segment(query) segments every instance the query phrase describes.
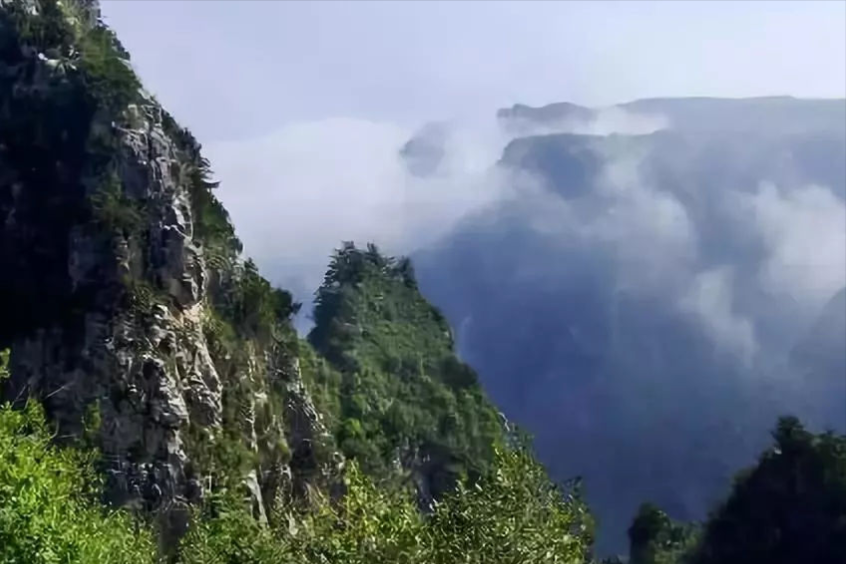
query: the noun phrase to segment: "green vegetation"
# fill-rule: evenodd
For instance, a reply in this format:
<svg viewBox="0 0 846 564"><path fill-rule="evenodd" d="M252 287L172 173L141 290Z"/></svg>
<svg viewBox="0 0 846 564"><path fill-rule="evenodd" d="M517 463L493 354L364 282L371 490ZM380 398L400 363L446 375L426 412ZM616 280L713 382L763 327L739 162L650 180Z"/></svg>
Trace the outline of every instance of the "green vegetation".
<svg viewBox="0 0 846 564"><path fill-rule="evenodd" d="M9 349L0 350L0 384L2 384L2 381L8 378L10 374L8 369L9 357Z"/></svg>
<svg viewBox="0 0 846 564"><path fill-rule="evenodd" d="M523 448L496 450L490 474L472 483L462 481L423 515L405 490L379 487L351 461L345 473L345 495L335 502L322 497L307 511L279 507L267 527L255 520L237 487L222 487L198 510L175 558L182 564L334 564L488 564L589 562L594 525L578 491L563 492L550 483L543 470ZM763 454L757 467L741 474L730 497L702 528L675 523L656 507L643 505L631 529L631 564L789 563L808 562L831 564L842 562L846 508L846 436L808 434L794 419L782 419L775 433L776 445ZM0 407L0 561L7 563L158 563L153 528L122 511L102 509L97 499L100 481L92 471L93 455L75 448L53 446L51 433L38 404L30 402L23 410Z"/></svg>
<svg viewBox="0 0 846 564"><path fill-rule="evenodd" d="M699 530L696 525L682 524L673 522L666 513L653 505L647 503L642 505L629 530L630 544L630 564L680 564L687 563L690 554L698 542Z"/></svg>
<svg viewBox="0 0 846 564"><path fill-rule="evenodd" d="M485 474L495 447L504 441L504 432L499 415L486 398L472 369L456 358L450 329L443 316L419 294L410 261L383 256L373 244L362 250L346 242L333 256L323 283L317 293L314 312L315 326L309 335L310 344L334 367L309 376L320 391L321 403L330 407L337 442L346 456L358 460L368 474L383 478L391 475L394 460L403 456L427 458L437 461L431 469L436 494L448 490L460 475L480 476Z"/></svg>
<svg viewBox="0 0 846 564"><path fill-rule="evenodd" d="M829 433L815 435L805 430L795 417L781 418L773 435L776 444L762 454L756 466L740 473L728 498L710 517L703 527L673 523L661 510L649 505L642 507L630 530L632 564L791 564L802 563L829 564L842 563L846 550L846 436Z"/></svg>
<svg viewBox="0 0 846 564"><path fill-rule="evenodd" d="M289 339L289 319L299 310L300 304L294 302L290 293L274 287L260 275L254 262L249 259L242 264L235 264L229 275L228 282L220 285L215 300L215 307L224 321L230 324L236 333L250 339L264 341Z"/></svg>
<svg viewBox="0 0 846 564"><path fill-rule="evenodd" d="M169 113L162 109L162 125L165 132L174 141L180 152L181 167L178 172L180 183L188 188L191 199L192 215L194 222L194 241L204 247L209 265L219 269L234 264L242 249L242 244L236 236L227 211L212 192L219 184L211 179L212 175L209 162L201 153L201 145L189 130L180 126Z"/></svg>
<svg viewBox="0 0 846 564"><path fill-rule="evenodd" d="M91 457L71 449L59 449L51 445L51 434L38 403L29 403L24 410L13 410L8 406L0 407L0 562L7 564L53 564L72 563L141 564L155 561L154 537L150 530L123 512L103 510L96 497L96 487L99 481L93 471Z"/></svg>
<svg viewBox="0 0 846 564"><path fill-rule="evenodd" d="M257 286L263 289L254 303L240 298L245 295L256 297L236 282L233 294L232 310L222 310L210 306L206 308L203 326L205 337L222 383L222 418L220 431L212 435L205 425L192 423L188 430L186 448L198 473L210 476L216 486L231 488L240 482L245 474L254 469L263 470L288 461L290 454L282 426L284 418L284 392L280 386L274 386L267 374L268 367L252 365L251 359L263 356L263 352L283 356L293 333L289 318L290 312L279 306L281 291L271 289L267 282L261 279L264 284ZM245 425L254 418L258 451L249 448L247 438L253 430ZM279 317L263 317L275 311Z"/></svg>
<svg viewBox="0 0 846 564"><path fill-rule="evenodd" d="M138 94L141 84L128 63L129 56L112 31L103 25L96 25L90 28L77 24L76 29L77 40L76 45L79 52L78 67L82 74L85 89L96 102L99 110L111 115L120 115L130 103L138 99Z"/></svg>
<svg viewBox="0 0 846 564"><path fill-rule="evenodd" d="M204 425L192 424L189 430L187 448L198 471L213 477L215 483L231 485L252 469L263 471L288 461L291 454L284 434L285 388L272 373L296 354L297 338L290 319L300 308L289 292L274 287L258 273L257 266L250 260L242 262L233 259L226 269L218 271L218 276L211 290L203 321L204 335L222 383L222 430L213 437ZM257 433L257 452L248 446L247 438L253 430L244 424L254 419ZM254 359L271 358L270 364L256 364Z"/></svg>
<svg viewBox="0 0 846 564"><path fill-rule="evenodd" d="M792 416L780 419L774 434L775 445L760 457L757 466L739 475L729 498L710 518L703 532L702 544L692 562L696 564L744 564L751 563L784 564L802 562L821 564L842 563L846 552L846 436L827 433L816 435L809 432Z"/></svg>
<svg viewBox="0 0 846 564"><path fill-rule="evenodd" d="M116 175L113 170L105 179L102 185L91 197L91 202L94 216L107 230L128 236L137 233L142 227L143 216L138 203L126 197Z"/></svg>
<svg viewBox="0 0 846 564"><path fill-rule="evenodd" d="M488 401L473 370L457 358L450 329L443 316L420 295L410 260L386 257L372 244L361 250L348 242L335 252L316 298L315 325L307 341L298 339L290 320L300 307L288 292L272 287L252 261L241 261L241 247L225 209L215 195L210 167L194 137L164 112L161 126L178 148L169 174L189 192L194 243L202 247L209 278L201 328L221 383L221 427L191 420L181 436L190 461L185 472L210 486L179 547L168 546L160 556L151 517L100 505L102 479L94 471L99 432L110 416L97 400L85 403L80 435L57 445L41 407L33 401L18 409L0 406L0 564L182 563L187 564L557 564L590 562L594 525L578 489L558 489ZM50 327L54 316L88 311L66 285L69 230L83 226L104 241L115 236L141 241L145 237L146 201L126 194L119 175L120 128L133 125L133 104L159 109L139 95L140 85L118 40L103 24L88 22L74 2L3 3L0 13L0 162L9 175L0 195L0 211L27 226L1 245L0 309L9 321L0 325L0 344L35 327ZM784 418L774 433L775 446L762 455L756 467L741 474L728 498L703 526L674 523L662 510L645 504L630 529L632 564L840 564L846 551L846 436L809 434L795 419ZM347 457L338 493L315 479L307 504L290 499L267 500L268 525L256 520L243 483L244 474L281 472L293 457L285 435L298 363L305 388L332 437L309 447L314 458L326 462L338 449ZM131 270L116 309L145 321L161 305L174 306L150 278ZM196 350L194 329L176 329L179 351ZM0 350L0 386L9 376L9 352Z"/></svg>
<svg viewBox="0 0 846 564"><path fill-rule="evenodd" d="M7 216L13 204L16 217L32 229L9 235L0 253L0 257L10 275L0 276L0 308L17 323L16 327L0 327L0 341L8 341L13 332L37 326L63 314L71 291L67 280L68 249L66 235L73 226L88 224L106 235L137 230L143 226L143 202L131 202L116 179L119 127L127 122L126 105L137 100L140 85L128 63L128 55L110 30L76 14L77 3L42 0L30 2L4 2L0 14L0 164L5 172L0 212ZM11 198L12 186L18 195Z"/></svg>
<svg viewBox="0 0 846 564"><path fill-rule="evenodd" d="M273 520L278 526L266 527L256 521L234 489L221 489L196 517L179 550L179 562L186 564L251 563L426 564L551 563L578 562L590 547L591 521L577 494L564 495L549 483L542 469L522 450L499 452L494 463L498 471L474 485L463 485L443 499L428 517L420 513L411 499L398 490L379 488L352 463L346 472L346 494L337 503L324 499L308 513L285 513ZM93 564L157 562L152 529L124 512L103 510L96 501L98 481L91 469L92 456L77 449L52 447L50 431L36 402L22 410L0 407L0 560L5 564L78 563Z"/></svg>
<svg viewBox="0 0 846 564"><path fill-rule="evenodd" d="M504 451L497 454L495 462L498 472L472 486L462 485L436 505L431 515L425 516L418 511L412 499L397 490L379 488L352 463L346 474L346 494L337 504L325 500L313 511L296 519L280 519L282 527L262 528L231 500L189 533L182 546L183 561L190 564L235 562L255 564L274 563L320 564L327 563L360 564L542 564L582 562L590 547L591 523L584 506L574 494L566 497L549 483L542 469L523 451Z"/></svg>
<svg viewBox="0 0 846 564"><path fill-rule="evenodd" d="M544 471L526 450L517 448L512 450L497 451L493 471L479 483L470 487L460 484L456 493L448 495L438 505L431 519L431 527L435 532L434 544L438 555L435 562L452 563L509 563L528 562L543 564L587 561L593 541L593 521L577 489L564 493L550 483Z"/></svg>

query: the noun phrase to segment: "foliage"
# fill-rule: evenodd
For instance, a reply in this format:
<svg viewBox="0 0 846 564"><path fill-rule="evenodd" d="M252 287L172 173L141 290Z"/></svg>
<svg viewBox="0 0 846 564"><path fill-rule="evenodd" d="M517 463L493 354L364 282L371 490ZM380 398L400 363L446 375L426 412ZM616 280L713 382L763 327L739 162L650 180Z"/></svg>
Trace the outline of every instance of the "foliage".
<svg viewBox="0 0 846 564"><path fill-rule="evenodd" d="M186 438L186 448L197 471L212 477L215 487L230 487L238 482L257 462L256 454L248 447L244 426L245 416L249 417L252 404L250 396L256 392L253 380L238 369L248 364L250 343L241 338L231 324L221 317L214 308L207 308L203 324L204 334L220 377L225 384L221 390L222 416L221 429L213 431L204 426L190 423Z"/></svg>
<svg viewBox="0 0 846 564"><path fill-rule="evenodd" d="M300 340L298 343L297 354L300 364L301 376L318 411L323 416L325 424L332 429L337 429L343 420L341 400L339 392L342 384L342 375L334 366L318 354L307 340Z"/></svg>
<svg viewBox="0 0 846 564"><path fill-rule="evenodd" d="M324 502L315 513L308 515L297 529L286 534L298 562L310 563L331 562L343 562L347 564L407 564L431 562L431 542L422 517L418 512L411 499L396 490L377 488L353 463L347 471L345 496L336 504Z"/></svg>
<svg viewBox="0 0 846 564"><path fill-rule="evenodd" d="M378 487L351 462L346 472L344 496L335 502L324 498L308 513L286 513L272 529L254 520L238 487L221 487L196 514L177 556L183 564L330 564L469 564L581 562L593 536L590 518L576 492L565 496L550 484L543 471L524 450L497 452L496 469L488 478L470 485L464 483L435 506L432 515L421 515L412 499L401 490ZM53 447L40 408L33 402L22 411L0 409L0 561L12 563L153 563L155 551L151 531L122 512L100 510L95 499L97 481L91 471L90 457L75 449Z"/></svg>
<svg viewBox="0 0 846 564"><path fill-rule="evenodd" d="M83 26L77 26L77 41L75 46L79 54L77 65L82 74L83 83L86 90L96 101L101 110L113 115L121 114L128 104L137 99L140 83L128 62L129 56L112 31L100 23L87 29Z"/></svg>
<svg viewBox="0 0 846 564"><path fill-rule="evenodd" d="M630 564L681 564L687 561L698 540L699 529L692 525L674 523L665 512L651 504L647 503L641 506L629 530L630 546Z"/></svg>
<svg viewBox="0 0 846 564"><path fill-rule="evenodd" d="M3 6L4 10L12 22L17 34L17 41L23 44L30 45L43 52L52 50L67 54L74 38L74 33L60 4L56 1L40 1L35 3L37 14L33 13L29 6L25 2L14 1Z"/></svg>
<svg viewBox="0 0 846 564"><path fill-rule="evenodd" d="M128 104L137 99L140 83L128 62L130 57L113 32L101 22L90 24L87 18L76 13L78 6L73 2L60 2L56 0L36 0L34 12L26 1L13 1L3 6L3 25L8 57L17 49L11 45L28 46L46 57L54 60L55 74L52 86L66 86L71 89L58 89L47 94L62 94L71 91L84 94L88 102L88 119L97 110L109 117L116 118L122 113Z"/></svg>
<svg viewBox="0 0 846 564"><path fill-rule="evenodd" d="M242 284L238 278L230 282L225 299L218 295L218 307L207 304L202 326L205 338L221 382L221 427L215 431L191 422L186 437L186 448L195 471L211 476L213 485L232 488L240 482L245 474L254 469L261 473L289 462L291 454L285 434L285 389L278 381L279 366L296 354L296 336L290 323L291 307L290 294L271 288L268 282L259 276L253 264L248 260L246 273L252 280ZM256 363L256 359L266 359L267 363ZM254 436L256 449L250 445Z"/></svg>
<svg viewBox="0 0 846 564"><path fill-rule="evenodd" d="M274 386L268 371L276 368L268 365L254 365L255 358L273 358L277 364L296 353L296 337L289 318L300 308L287 291L274 288L259 274L256 266L250 259L243 263L232 263L215 288L203 322L204 334L222 384L222 427L215 437L207 429L192 425L189 431L188 448L198 468L224 482L236 481L257 464L267 469L273 464L286 463L290 455L282 426L284 406L283 387ZM258 452L249 449L247 437L254 430L244 425L255 418Z"/></svg>
<svg viewBox="0 0 846 564"><path fill-rule="evenodd" d="M103 183L91 197L92 208L95 219L111 232L121 233L128 236L137 232L141 229L143 218L139 203L129 198L124 194L119 180L113 172L107 176Z"/></svg>
<svg viewBox="0 0 846 564"><path fill-rule="evenodd" d="M279 332L287 328L290 317L299 310L300 305L294 302L289 292L271 286L269 282L258 273L257 265L249 259L241 265L234 265L229 282L219 293L216 300L216 308L220 313L221 317L231 324L235 331L246 338L253 338L262 341L268 341L276 337L281 337Z"/></svg>
<svg viewBox="0 0 846 564"><path fill-rule="evenodd" d="M298 340L289 321L300 305L260 276L253 261L240 262L241 247L225 209L215 195L210 166L194 136L163 112L163 128L180 153L170 173L190 193L194 242L202 246L212 278L204 331L222 382L222 426L213 432L192 422L183 436L191 462L186 470L211 476L212 488L175 557L184 563L411 564L529 564L575 563L589 560L594 526L577 487L565 492L554 486L526 449L508 437L499 416L482 391L474 371L457 358L450 330L443 316L420 295L410 260L383 256L373 244L362 250L347 242L335 252L314 304L315 326L306 343ZM0 197L1 212L15 199L15 217L30 227L20 240L3 240L0 251L8 275L0 280L0 309L23 326L47 326L36 314L59 311L63 289L49 284L67 274L67 230L92 218L108 232L132 236L143 230L144 204L125 195L117 174L119 130L130 121L129 105L143 101L126 52L109 29L80 15L75 3L40 0L34 13L25 2L3 2L0 17L0 164L10 172ZM846 554L846 437L810 434L794 419L784 418L773 435L777 444L762 456L757 466L739 476L730 496L702 528L675 523L656 507L643 505L630 530L632 564L836 563ZM124 512L105 509L98 504L100 480L92 470L92 452L55 446L41 408L32 402L20 411L0 407L0 561L11 564L156 562L153 531ZM315 508L277 507L268 527L254 519L241 482L246 471L277 469L291 457L282 427L286 397L279 366L294 357L300 361L303 379L338 445L348 458L343 495L332 500L315 491ZM129 277L126 306L137 314L150 314L161 297L147 280ZM81 447L95 447L102 415L96 402L86 408ZM423 514L405 484L426 480L436 500ZM8 353L0 353L0 381L8 377ZM256 449L245 437L256 430Z"/></svg>
<svg viewBox="0 0 846 564"><path fill-rule="evenodd" d="M0 350L0 384L4 380L8 378L10 375L8 367L9 363L10 353L8 349L3 349L5 350Z"/></svg>
<svg viewBox="0 0 846 564"><path fill-rule="evenodd" d="M322 285L317 292L314 311L315 325L308 338L317 352L324 356L341 375L339 380L324 371L321 383L323 400L337 416L333 430L340 448L348 457L358 459L365 472L378 477L390 477L397 457L431 459L436 461L436 495L447 489L462 474L482 476L493 456L493 448L504 440L501 420L479 386L474 372L456 358L450 329L443 316L419 294L410 261L383 256L373 244L361 251L351 243L345 243L333 256ZM328 386L338 386L331 393Z"/></svg>
<svg viewBox="0 0 846 564"><path fill-rule="evenodd" d="M272 531L258 522L247 509L242 499L230 491L223 494L218 495L206 505L205 512L198 512L187 535L183 538L180 547L180 564L285 564L293 561L285 559L287 548L273 536Z"/></svg>
<svg viewBox="0 0 846 564"><path fill-rule="evenodd" d="M353 462L346 471L345 495L335 503L324 499L312 513L274 520L282 525L271 530L257 525L240 501L230 497L210 516L192 529L182 546L182 562L193 564L207 563L388 564L538 564L582 562L591 542L592 528L589 516L577 493L565 496L549 483L542 469L524 451L503 451L496 454L497 471L488 478L471 486L464 484L438 504L430 516L422 515L411 498L399 490L379 488Z"/></svg>
<svg viewBox="0 0 846 564"><path fill-rule="evenodd" d="M180 126L167 111L163 111L163 129L176 144L181 154L180 182L187 187L191 197L192 215L194 222L194 240L205 247L207 259L212 266L219 268L232 264L242 250L242 244L236 236L227 211L212 191L220 184L213 180L209 161L202 156L200 144L189 130Z"/></svg>
<svg viewBox="0 0 846 564"><path fill-rule="evenodd" d="M565 495L549 481L544 470L526 450L497 451L494 471L471 488L462 483L455 493L447 496L436 508L429 524L435 533L433 541L436 562L447 564L526 563L543 564L582 562L590 551L593 537L593 522L577 488Z"/></svg>
<svg viewBox="0 0 846 564"><path fill-rule="evenodd" d="M29 403L24 410L14 411L7 405L0 408L0 561L10 564L58 564L62 563L133 564L155 561L155 546L152 535L123 512L103 510L97 502L95 486L99 483L92 470L90 457L71 449L61 449L51 446L51 437L41 409L36 403Z"/></svg>
<svg viewBox="0 0 846 564"><path fill-rule="evenodd" d="M568 536L579 517L575 502L560 497L526 458L497 458L494 447L504 442L499 416L482 393L474 372L455 357L451 333L443 317L419 295L411 262L382 256L373 245L361 252L348 244L335 256L315 310L318 321L311 344L298 342L289 320L299 307L288 292L273 288L251 261L239 262L241 248L225 210L215 195L210 167L194 137L164 112L163 129L178 147L178 161L169 172L190 194L193 236L211 267L205 333L222 384L222 426L212 432L192 422L182 436L191 461L185 472L211 475L212 496L199 511L179 554L183 562L386 562L451 562L460 551L479 556L471 562L511 562L508 550L481 544L490 540L487 534L452 527L465 514L478 515L481 524L492 524L491 507L524 511L506 521L513 531L512 554L529 554L542 534L556 538L549 553L557 563L579 543ZM29 201L14 208L46 241L4 242L2 258L17 275L20 248L48 249L39 259L38 277L20 276L12 292L0 292L5 305L20 295L59 296L43 309L58 312L69 303L61 293L29 286L31 280L63 280L67 266L67 234L72 226L96 226L108 235L143 236L145 204L126 195L119 179L120 135L131 119L130 104L146 104L125 52L111 31L75 12L75 4L42 0L35 16L24 3L4 4L0 14L0 62L10 73L0 73L0 161L13 172L13 183ZM2 562L142 562L155 560L151 531L121 512L101 510L96 501L99 481L91 471L91 454L53 446L41 414L32 404L24 411L0 410L0 554ZM304 379L342 447L355 461L348 466L346 496L320 502L312 513L290 512L291 520L272 519L291 527L264 527L255 521L239 492L245 471L278 468L290 456L279 424L284 414L284 386L278 386L277 364L295 356L302 361ZM420 513L407 488L384 486L398 456L438 467L426 470L438 493L445 493L462 478L470 477L428 517ZM148 315L161 300L156 287L142 277L127 276L125 307L138 315ZM85 413L85 436L78 446L94 446L102 415L94 402ZM257 449L246 440L247 422L255 421ZM0 205L13 199L3 192Z"/></svg>
<svg viewBox="0 0 846 564"><path fill-rule="evenodd" d="M763 454L754 468L739 475L729 498L710 518L703 534L702 545L693 563L698 564L785 564L801 562L820 564L842 563L846 550L846 436L827 433L815 435L805 430L795 417L780 418L773 435L776 445Z"/></svg>
<svg viewBox="0 0 846 564"><path fill-rule="evenodd" d="M739 473L729 497L710 517L702 528L672 523L665 513L650 505L643 506L630 530L632 564L792 564L799 563L832 564L842 562L846 549L846 437L829 432L817 435L808 432L795 417L782 417L773 433L775 445L762 454L756 466Z"/></svg>
<svg viewBox="0 0 846 564"><path fill-rule="evenodd" d="M0 249L0 259L5 267L0 276L0 308L8 318L16 320L14 326L0 325L0 339L7 342L13 332L28 329L56 315L65 290L61 285L67 259L67 245L61 237L83 213L83 187L80 178L88 163L85 149L94 108L82 85L81 73L71 67L64 73L43 71L46 63L36 58L35 53L43 53L62 60L69 60L72 55L73 32L55 1L43 3L41 15L33 16L22 2L13 2L0 8L0 106L0 166L4 171L4 180L0 187L0 213L7 217L13 204L16 218L30 228L26 233L7 230Z"/></svg>

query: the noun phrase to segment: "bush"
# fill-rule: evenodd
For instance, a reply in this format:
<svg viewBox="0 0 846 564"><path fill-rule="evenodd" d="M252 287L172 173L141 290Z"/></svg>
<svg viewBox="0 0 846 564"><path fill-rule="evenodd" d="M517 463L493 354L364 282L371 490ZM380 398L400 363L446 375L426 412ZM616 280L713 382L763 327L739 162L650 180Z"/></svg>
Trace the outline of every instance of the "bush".
<svg viewBox="0 0 846 564"><path fill-rule="evenodd" d="M630 540L630 564L680 564L687 562L698 541L699 529L695 525L679 524L672 521L667 514L652 504L646 503L641 506L628 532Z"/></svg>
<svg viewBox="0 0 846 564"><path fill-rule="evenodd" d="M693 562L697 564L791 564L801 562L820 564L841 564L846 554L846 436L827 433L816 435L809 432L794 417L783 417L772 434L776 444L763 454L755 467L740 474L728 499L710 518L704 530L702 544Z"/></svg>
<svg viewBox="0 0 846 564"><path fill-rule="evenodd" d="M143 216L143 206L125 195L117 175L113 173L106 175L100 187L91 197L91 204L94 217L99 223L109 231L127 236L134 235L142 228Z"/></svg>
<svg viewBox="0 0 846 564"><path fill-rule="evenodd" d="M51 445L51 435L45 422L42 410L38 404L31 402L22 410L13 410L8 404L0 408L0 562L11 564L58 564L62 563L97 564L139 564L156 562L155 546L151 532L122 511L102 510L97 501L97 480L91 466L91 457L73 449L61 449Z"/></svg>
<svg viewBox="0 0 846 564"><path fill-rule="evenodd" d="M494 470L485 478L470 488L463 484L436 506L430 525L433 536L434 563L445 564L531 563L540 564L583 562L590 551L593 539L593 522L577 490L566 495L550 482L543 469L526 450L518 449L497 452Z"/></svg>
<svg viewBox="0 0 846 564"><path fill-rule="evenodd" d="M309 342L342 376L334 392L338 402L325 402L341 407L332 428L344 455L357 459L366 473L381 479L392 479L397 457L427 456L436 452L444 474L482 476L493 458L493 446L503 443L504 433L500 418L480 387L475 372L456 357L451 332L443 316L419 293L410 260L383 256L373 244L359 250L351 243L345 243L334 254L322 284L316 295L314 314L315 325L308 338ZM438 486L449 490L448 479Z"/></svg>
<svg viewBox="0 0 846 564"><path fill-rule="evenodd" d="M121 113L127 105L136 99L141 85L129 63L128 55L111 30L100 24L89 30L83 30L78 40L79 58L79 67L82 72L86 89L97 102L99 107L112 114Z"/></svg>
<svg viewBox="0 0 846 564"><path fill-rule="evenodd" d="M285 564L293 561L287 559L288 552L283 544L273 537L270 530L254 519L241 499L230 493L209 502L206 515L197 514L187 534L182 540L179 560L181 564Z"/></svg>
<svg viewBox="0 0 846 564"><path fill-rule="evenodd" d="M592 522L578 494L564 495L550 483L542 470L524 450L498 452L496 474L473 486L464 485L436 506L430 516L421 515L412 498L400 490L378 487L351 462L345 476L346 495L337 502L322 499L309 514L274 519L281 527L274 529L260 526L252 518L241 500L230 496L212 517L194 526L183 544L182 561L186 564L270 563L297 564L529 564L577 563L585 561L592 541Z"/></svg>

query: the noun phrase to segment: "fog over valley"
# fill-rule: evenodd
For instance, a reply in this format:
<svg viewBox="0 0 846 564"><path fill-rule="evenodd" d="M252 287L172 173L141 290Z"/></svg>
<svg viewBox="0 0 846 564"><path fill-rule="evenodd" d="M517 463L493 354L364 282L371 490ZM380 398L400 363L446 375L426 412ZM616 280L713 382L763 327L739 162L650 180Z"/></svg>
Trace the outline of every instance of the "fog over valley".
<svg viewBox="0 0 846 564"><path fill-rule="evenodd" d="M795 414L812 430L846 432L846 20L843 3L695 3L587 3L493 4L483 17L473 3L345 6L245 4L243 10L212 2L197 12L185 2L142 10L140 3L104 3L103 13L133 54L133 63L151 91L197 133L239 236L265 276L305 304L293 323L304 336L313 326L311 307L331 253L345 241L376 244L385 254L411 256L421 291L449 320L461 358L477 370L482 385L500 411L534 437L535 452L560 484L579 476L599 525L599 553L625 552L627 529L641 502L652 500L676 519L702 521L723 497L738 470L756 461L779 414ZM166 54L175 53L192 64L171 65ZM145 37L155 22L162 40Z"/></svg>

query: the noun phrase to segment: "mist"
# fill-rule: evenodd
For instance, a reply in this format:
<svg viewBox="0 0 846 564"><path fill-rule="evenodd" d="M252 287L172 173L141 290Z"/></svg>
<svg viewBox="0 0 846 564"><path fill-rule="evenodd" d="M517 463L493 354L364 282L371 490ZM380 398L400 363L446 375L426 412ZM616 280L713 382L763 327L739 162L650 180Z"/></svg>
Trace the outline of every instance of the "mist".
<svg viewBox="0 0 846 564"><path fill-rule="evenodd" d="M308 330L310 305L331 253L342 241L373 242L389 254L412 256L423 293L444 312L456 331L459 352L478 372L484 388L504 414L534 436L537 455L558 481L583 476L589 501L600 523L599 552L623 552L626 529L640 502L656 501L678 519L702 519L727 490L736 471L754 462L779 414L797 414L813 429L846 429L846 379L839 360L846 337L836 296L846 285L846 131L846 103L776 97L745 100L647 100L593 109L564 104L538 108L515 106L497 113L460 115L410 126L400 121L346 117L289 123L264 136L205 145L220 186L219 195L232 217L247 252L274 283L290 290L305 306L296 323L301 332Z"/></svg>
<svg viewBox="0 0 846 564"><path fill-rule="evenodd" d="M265 137L247 141L212 144L206 148L222 186L220 196L234 220L248 252L275 282L293 290L299 299L307 301L321 281L330 253L344 240L375 242L391 254L410 254L437 241L461 219L501 200L508 187L489 166L501 143L495 139L475 137L476 132L468 130L453 131L446 143L448 154L437 176L423 179L409 173L398 152L411 135L412 131L391 123L352 119L332 119L292 125Z"/></svg>
<svg viewBox="0 0 846 564"><path fill-rule="evenodd" d="M596 136L548 134L514 140L501 165L515 188L497 206L457 223L455 233L417 257L422 288L458 328L461 352L479 371L487 390L508 416L534 434L538 454L557 479L584 476L590 501L600 521L600 552L622 551L626 529L639 502L657 501L679 519L702 519L726 491L735 472L754 461L778 415L796 414L814 429L846 429L846 366L842 362L846 311L835 298L846 285L846 209L843 197L842 157L823 168L804 149L811 145L815 154L844 155L844 133L803 132L793 117L765 130L749 121L746 132L732 119L722 125L711 120L704 129L664 115L665 128L649 134ZM800 360L794 351L810 340L828 347Z"/></svg>
<svg viewBox="0 0 846 564"><path fill-rule="evenodd" d="M622 551L627 526L639 502L655 500L680 519L701 519L727 489L734 473L754 460L779 414L794 413L814 429L846 429L845 382L838 360L822 369L816 359L830 354L795 355L823 316L843 317L832 298L846 286L846 210L841 165L819 167L819 154L839 154L845 135L798 127L794 116L762 132L753 120L745 131L709 120L705 130L676 116L605 108L580 118L509 124L495 118L442 120L415 128L362 120L330 120L293 126L259 140L209 147L226 203L248 250L271 277L307 303L322 277L328 255L342 240L372 241L389 253L413 256L423 292L444 311L456 330L460 352L479 372L484 387L504 413L535 436L537 454L558 480L584 476L589 500L600 521L600 552ZM826 336L836 357L846 336ZM793 103L764 101L761 105L792 107ZM835 321L824 332L844 332Z"/></svg>

